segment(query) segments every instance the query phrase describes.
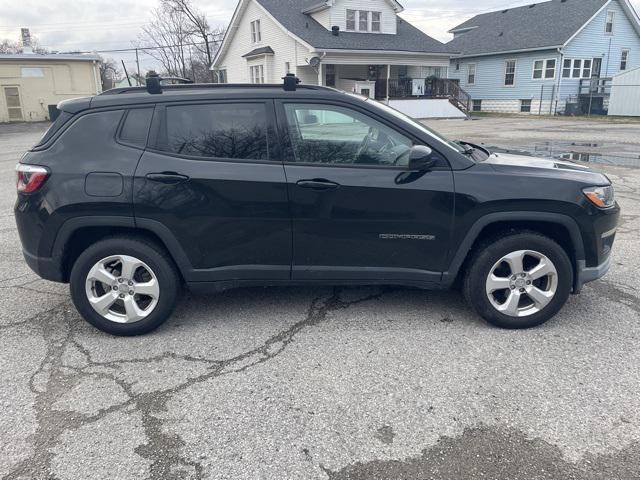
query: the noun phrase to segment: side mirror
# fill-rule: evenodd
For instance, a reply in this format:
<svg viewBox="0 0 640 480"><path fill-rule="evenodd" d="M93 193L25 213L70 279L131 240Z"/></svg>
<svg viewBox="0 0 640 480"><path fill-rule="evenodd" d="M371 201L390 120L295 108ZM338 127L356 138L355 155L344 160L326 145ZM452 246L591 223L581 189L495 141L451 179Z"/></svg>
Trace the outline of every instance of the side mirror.
<svg viewBox="0 0 640 480"><path fill-rule="evenodd" d="M414 171L423 171L431 169L435 166L437 159L433 155L432 149L423 145L416 145L411 148L408 169Z"/></svg>

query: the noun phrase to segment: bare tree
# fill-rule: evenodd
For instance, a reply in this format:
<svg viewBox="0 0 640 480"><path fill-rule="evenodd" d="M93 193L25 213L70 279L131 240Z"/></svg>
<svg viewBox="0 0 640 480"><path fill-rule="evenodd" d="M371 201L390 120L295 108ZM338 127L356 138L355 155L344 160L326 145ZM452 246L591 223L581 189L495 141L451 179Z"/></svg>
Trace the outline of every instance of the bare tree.
<svg viewBox="0 0 640 480"><path fill-rule="evenodd" d="M115 60L111 59L101 59L99 65L99 69L102 86L103 90L107 90L113 88L120 77L120 71Z"/></svg>
<svg viewBox="0 0 640 480"><path fill-rule="evenodd" d="M218 47L224 34L224 29L217 29L212 31L205 15L194 7L191 0L161 0L161 4L168 10L182 14L186 24L185 26L189 31L190 36L193 42L193 46L196 51L196 62L207 64L207 77L213 81L213 73L209 70Z"/></svg>
<svg viewBox="0 0 640 480"><path fill-rule="evenodd" d="M149 25L142 28L142 32L137 41L134 45L139 48L145 48L145 52L159 62L164 73L175 76L190 78L195 81L213 81L216 75L209 69L224 34L224 29L211 29L205 15L194 7L191 0L159 0L160 5L153 13L153 21Z"/></svg>
<svg viewBox="0 0 640 480"><path fill-rule="evenodd" d="M24 52L24 49L21 41L15 41L8 39L4 39L0 41L0 54L20 54ZM31 40L33 52L37 54L44 54L49 53L49 50L41 46L36 38L32 36Z"/></svg>
<svg viewBox="0 0 640 480"><path fill-rule="evenodd" d="M134 44L137 48L144 48L147 53L160 63L168 75L186 77L188 70L187 58L188 46L191 42L191 35L186 25L184 14L162 6L153 11L153 21L148 25L142 27L142 33Z"/></svg>

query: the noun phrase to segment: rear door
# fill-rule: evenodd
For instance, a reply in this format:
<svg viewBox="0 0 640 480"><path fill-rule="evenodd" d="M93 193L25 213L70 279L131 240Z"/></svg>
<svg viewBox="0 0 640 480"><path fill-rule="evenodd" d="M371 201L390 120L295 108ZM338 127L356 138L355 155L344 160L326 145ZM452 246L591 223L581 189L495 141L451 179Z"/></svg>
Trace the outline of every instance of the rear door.
<svg viewBox="0 0 640 480"><path fill-rule="evenodd" d="M439 281L448 252L454 201L453 175L444 157L439 158L437 167L427 172L413 172L408 169L409 151L419 141L380 118L375 118L367 111L348 105L283 101L278 104L279 119L286 145L284 154L293 224L293 260L292 279L297 280L342 280L370 282L429 283Z"/></svg>
<svg viewBox="0 0 640 480"><path fill-rule="evenodd" d="M136 170L134 189L136 221L141 225L167 232L187 258L190 269L190 281L265 280L290 279L291 245L291 232L285 176L273 130L274 121L273 102L256 100L174 104L156 107L149 145Z"/></svg>

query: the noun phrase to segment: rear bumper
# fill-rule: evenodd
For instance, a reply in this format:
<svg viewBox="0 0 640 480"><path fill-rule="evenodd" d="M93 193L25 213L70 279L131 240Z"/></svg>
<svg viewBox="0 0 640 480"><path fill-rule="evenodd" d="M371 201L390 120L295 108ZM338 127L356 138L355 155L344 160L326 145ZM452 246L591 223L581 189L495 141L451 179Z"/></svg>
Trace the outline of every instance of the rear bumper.
<svg viewBox="0 0 640 480"><path fill-rule="evenodd" d="M66 283L64 279L64 274L61 267L60 262L52 258L39 257L31 254L24 250L22 251L27 264L37 275L46 280L61 283Z"/></svg>
<svg viewBox="0 0 640 480"><path fill-rule="evenodd" d="M574 286L574 293L578 295L584 285L590 282L592 282L601 278L607 274L611 267L612 262L612 258L610 255L603 263L595 267L586 267L586 262L583 260L578 261L577 268L575 285Z"/></svg>

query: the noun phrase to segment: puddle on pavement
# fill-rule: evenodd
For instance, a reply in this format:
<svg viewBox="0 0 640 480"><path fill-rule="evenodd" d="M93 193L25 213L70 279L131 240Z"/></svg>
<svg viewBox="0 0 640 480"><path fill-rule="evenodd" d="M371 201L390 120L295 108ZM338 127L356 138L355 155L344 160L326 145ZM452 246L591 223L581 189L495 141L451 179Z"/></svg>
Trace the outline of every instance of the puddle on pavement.
<svg viewBox="0 0 640 480"><path fill-rule="evenodd" d="M616 148L616 145L610 145L594 143L544 143L532 145L503 147L487 146L490 150L498 152L543 157L572 161L577 163L586 164L606 165L621 166L635 168L640 168L640 152L623 152L617 153L584 151L591 149L601 149Z"/></svg>

